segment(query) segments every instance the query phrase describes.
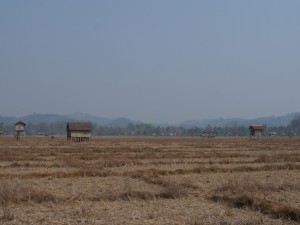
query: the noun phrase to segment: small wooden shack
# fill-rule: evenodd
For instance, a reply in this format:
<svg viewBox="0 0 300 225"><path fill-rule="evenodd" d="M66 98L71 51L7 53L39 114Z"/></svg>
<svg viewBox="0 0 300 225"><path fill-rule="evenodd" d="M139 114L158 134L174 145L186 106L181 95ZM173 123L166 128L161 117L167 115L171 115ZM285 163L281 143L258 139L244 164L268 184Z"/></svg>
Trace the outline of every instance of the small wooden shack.
<svg viewBox="0 0 300 225"><path fill-rule="evenodd" d="M15 124L14 136L18 141L20 138L21 137L25 137L25 128L26 124L24 122L20 121L19 121L16 123Z"/></svg>
<svg viewBox="0 0 300 225"><path fill-rule="evenodd" d="M70 140L78 142L85 141L89 141L91 137L92 126L91 123L87 122L70 122L68 123L67 124L67 139Z"/></svg>
<svg viewBox="0 0 300 225"><path fill-rule="evenodd" d="M250 133L250 139L259 139L262 135L265 128L263 125L252 125L249 127Z"/></svg>

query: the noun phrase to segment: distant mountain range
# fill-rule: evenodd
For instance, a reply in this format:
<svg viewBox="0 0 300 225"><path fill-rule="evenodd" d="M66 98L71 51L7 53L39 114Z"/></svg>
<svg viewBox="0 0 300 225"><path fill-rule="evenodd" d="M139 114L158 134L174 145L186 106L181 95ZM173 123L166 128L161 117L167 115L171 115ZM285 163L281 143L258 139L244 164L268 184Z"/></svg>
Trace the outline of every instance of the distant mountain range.
<svg viewBox="0 0 300 225"><path fill-rule="evenodd" d="M25 122L26 123L30 123L34 124L45 123L66 122L71 121L88 121L99 125L106 126L119 126L124 127L131 123L138 123L135 121L124 118L121 118L111 119L94 116L86 113L74 113L65 115L47 114L39 114L35 113L27 116L20 117L0 116L0 123L4 123L2 124L7 125L13 124L20 120Z"/></svg>
<svg viewBox="0 0 300 225"><path fill-rule="evenodd" d="M201 127L205 127L209 124L212 126L222 127L227 126L237 125L242 126L248 126L252 124L262 124L271 127L285 126L289 124L296 116L300 115L300 111L295 113L291 113L283 116L278 116L262 117L254 119L250 119L232 118L228 119L224 118L213 119L197 120L188 120L180 124L181 126L186 127L195 127L193 126Z"/></svg>
<svg viewBox="0 0 300 225"><path fill-rule="evenodd" d="M89 121L96 124L104 126L115 126L124 127L132 123L143 123L140 122L120 117L121 118L112 119L94 116L86 113L74 113L65 115L47 114L37 114L35 113L27 116L19 117L0 116L0 122L6 125L13 124L20 120L26 123L30 123L34 124L45 123L64 122L71 121ZM275 126L285 126L289 124L291 120L295 118L295 116L300 115L300 111L296 113L292 113L282 116L276 116L264 117L253 119L229 118L231 119L221 118L215 119L193 120L188 120L182 123L177 124L173 124L173 126L191 127L195 127L195 126L204 128L208 125L222 127L226 126L239 125L248 126L251 124L262 124L266 125L270 127ZM163 124L153 124L156 126L167 126L169 125Z"/></svg>

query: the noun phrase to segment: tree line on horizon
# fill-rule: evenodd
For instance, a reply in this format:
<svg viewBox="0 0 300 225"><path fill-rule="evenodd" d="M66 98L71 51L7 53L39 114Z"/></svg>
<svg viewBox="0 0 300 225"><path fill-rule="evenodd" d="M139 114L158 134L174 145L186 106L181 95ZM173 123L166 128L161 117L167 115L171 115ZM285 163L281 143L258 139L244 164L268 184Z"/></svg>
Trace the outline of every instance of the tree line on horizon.
<svg viewBox="0 0 300 225"><path fill-rule="evenodd" d="M136 123L138 124L131 123L126 126L103 126L92 123L92 135L101 136L201 136L206 130L212 131L215 136L249 136L249 129L245 126L241 126L236 123L222 127L208 125L204 128L200 127L188 127L190 128L179 126L156 126L151 124L141 123ZM26 135L66 135L66 122L62 122L48 123L43 122L38 124L34 124L29 122L26 126ZM265 127L264 135L293 136L300 136L300 116L296 116L287 126L271 127ZM5 125L2 123L0 123L0 131L2 131L6 134L11 135L14 133L14 125Z"/></svg>

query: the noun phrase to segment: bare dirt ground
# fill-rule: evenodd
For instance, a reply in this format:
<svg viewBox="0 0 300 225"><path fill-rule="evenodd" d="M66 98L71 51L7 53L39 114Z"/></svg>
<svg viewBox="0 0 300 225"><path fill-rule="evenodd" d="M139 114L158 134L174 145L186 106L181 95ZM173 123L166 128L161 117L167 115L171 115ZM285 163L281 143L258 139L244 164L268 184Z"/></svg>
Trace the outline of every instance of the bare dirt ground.
<svg viewBox="0 0 300 225"><path fill-rule="evenodd" d="M228 225L233 224L300 224L300 139L265 139L257 141L239 138L206 140L198 138L94 138L89 142L80 143L68 142L63 138L38 138L28 137L24 140L18 141L8 137L0 137L0 224L185 224L189 225L210 224Z"/></svg>

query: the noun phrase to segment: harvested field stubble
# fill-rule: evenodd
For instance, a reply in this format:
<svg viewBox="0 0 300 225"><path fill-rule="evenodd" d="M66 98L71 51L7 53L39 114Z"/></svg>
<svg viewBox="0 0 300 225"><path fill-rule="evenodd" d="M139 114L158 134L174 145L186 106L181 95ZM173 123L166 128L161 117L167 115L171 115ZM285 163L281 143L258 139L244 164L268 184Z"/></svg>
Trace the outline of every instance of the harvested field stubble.
<svg viewBox="0 0 300 225"><path fill-rule="evenodd" d="M273 183L264 183L257 181L252 180L244 182L230 181L226 184L216 189L212 199L217 202L219 201L228 203L230 207L243 208L248 208L252 210L258 211L264 214L270 215L276 218L281 218L298 222L300 222L300 210L299 206L295 207L288 203L286 204L274 200L271 196L270 192L279 192L278 194L280 195L281 190L294 190L300 193L299 183L287 183L283 184Z"/></svg>
<svg viewBox="0 0 300 225"><path fill-rule="evenodd" d="M300 198L300 139L265 139L257 141L250 141L242 138L205 140L198 138L95 138L88 142L79 143L69 142L62 138L27 138L21 141L16 141L12 138L0 137L0 224L7 224L202 224L299 224Z"/></svg>

